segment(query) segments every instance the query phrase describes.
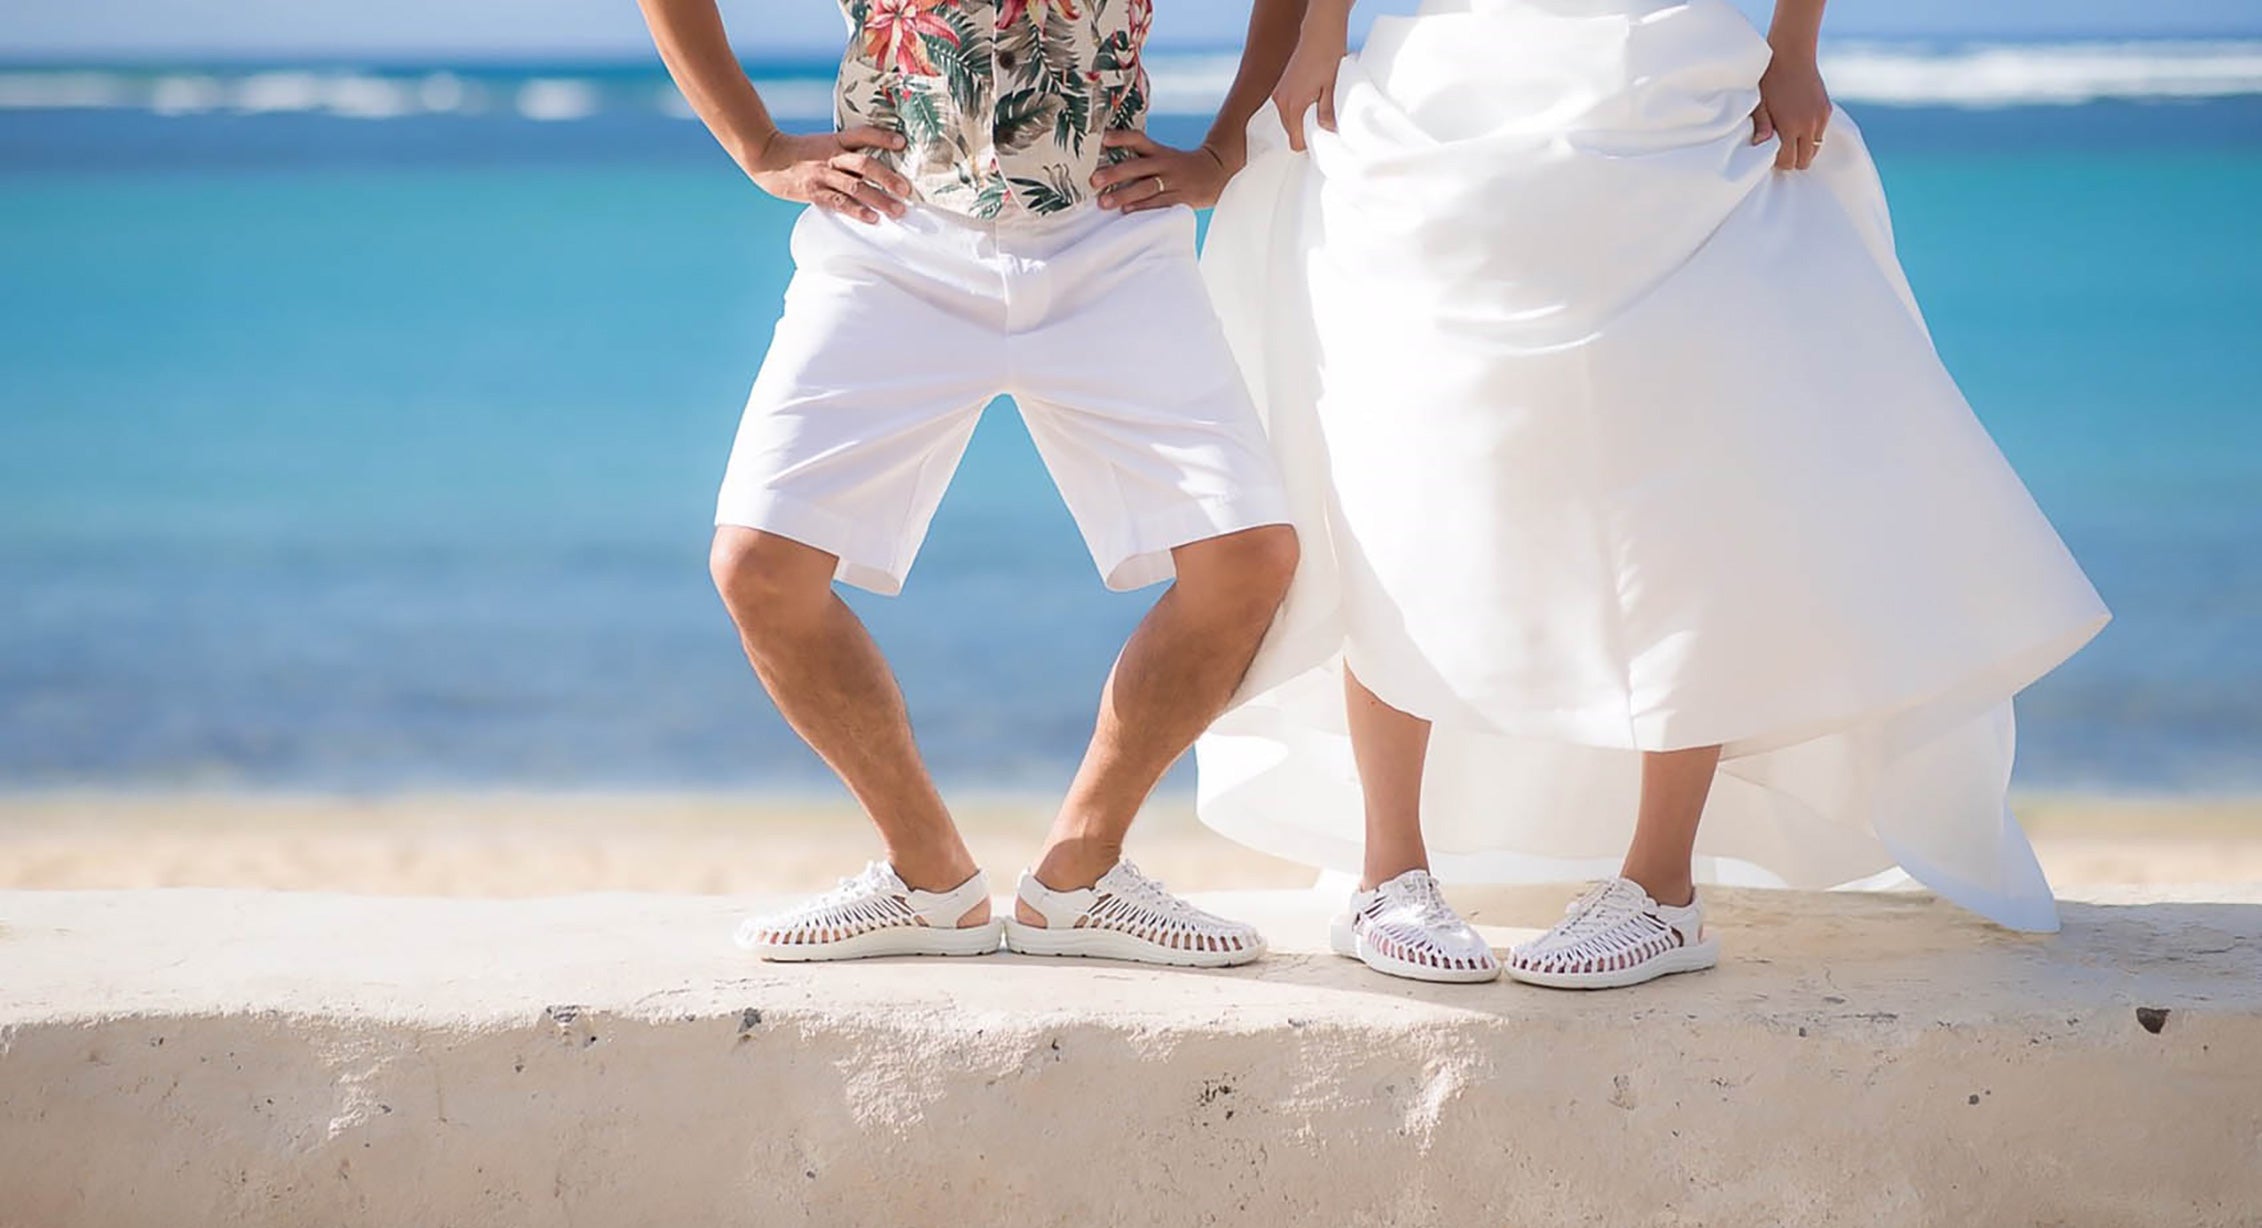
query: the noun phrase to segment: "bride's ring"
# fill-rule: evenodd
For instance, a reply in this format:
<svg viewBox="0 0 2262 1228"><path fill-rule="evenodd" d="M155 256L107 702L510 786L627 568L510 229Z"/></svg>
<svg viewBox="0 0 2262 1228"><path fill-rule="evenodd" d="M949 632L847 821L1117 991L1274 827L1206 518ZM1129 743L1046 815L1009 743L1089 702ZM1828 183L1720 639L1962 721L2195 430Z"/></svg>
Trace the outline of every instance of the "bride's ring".
<svg viewBox="0 0 2262 1228"><path fill-rule="evenodd" d="M1162 176L1157 175L1152 177L1156 185L1156 195L1162 194L1168 191L1167 184Z"/></svg>

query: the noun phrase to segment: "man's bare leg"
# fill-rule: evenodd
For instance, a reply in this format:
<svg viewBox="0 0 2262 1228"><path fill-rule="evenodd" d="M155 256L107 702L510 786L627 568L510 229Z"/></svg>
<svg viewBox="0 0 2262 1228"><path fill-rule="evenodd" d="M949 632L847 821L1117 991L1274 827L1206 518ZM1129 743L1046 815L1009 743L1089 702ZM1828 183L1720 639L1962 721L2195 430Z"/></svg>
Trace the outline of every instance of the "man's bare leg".
<svg viewBox="0 0 2262 1228"><path fill-rule="evenodd" d="M1298 555L1293 529L1268 525L1183 546L1172 552L1178 578L1130 637L1103 691L1094 735L1033 872L1040 883L1059 892L1091 886L1120 860L1126 833L1157 781L1221 712L1248 669L1292 578ZM1029 924L1042 925L1044 920L1023 904L1016 915Z"/></svg>
<svg viewBox="0 0 2262 1228"><path fill-rule="evenodd" d="M921 759L899 687L875 641L831 585L838 557L790 539L749 529L725 526L717 529L711 556L711 574L740 633L749 661L788 724L833 768L879 830L888 862L906 886L941 893L964 883L977 869ZM991 914L986 901L960 919L961 926L987 923Z"/></svg>

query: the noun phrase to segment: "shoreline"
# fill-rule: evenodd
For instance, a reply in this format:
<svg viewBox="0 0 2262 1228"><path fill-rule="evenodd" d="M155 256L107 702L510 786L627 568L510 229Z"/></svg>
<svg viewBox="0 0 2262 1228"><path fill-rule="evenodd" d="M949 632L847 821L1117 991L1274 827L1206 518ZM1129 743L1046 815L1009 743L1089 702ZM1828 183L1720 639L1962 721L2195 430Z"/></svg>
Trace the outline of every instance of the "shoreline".
<svg viewBox="0 0 2262 1228"><path fill-rule="evenodd" d="M868 826L846 800L815 795L712 792L551 792L517 789L359 795L312 792L85 790L0 793L0 889L36 890L189 887L338 891L377 895L526 896L621 891L722 895L824 889L877 854ZM2262 797L2161 799L2038 793L2012 802L2057 887L2262 881ZM1190 793L1156 798L1132 834L1129 853L1148 870L1187 891L1310 886L1314 870L1241 847L1199 825ZM1055 799L1031 791L962 794L954 809L970 846L1001 891L1036 851Z"/></svg>

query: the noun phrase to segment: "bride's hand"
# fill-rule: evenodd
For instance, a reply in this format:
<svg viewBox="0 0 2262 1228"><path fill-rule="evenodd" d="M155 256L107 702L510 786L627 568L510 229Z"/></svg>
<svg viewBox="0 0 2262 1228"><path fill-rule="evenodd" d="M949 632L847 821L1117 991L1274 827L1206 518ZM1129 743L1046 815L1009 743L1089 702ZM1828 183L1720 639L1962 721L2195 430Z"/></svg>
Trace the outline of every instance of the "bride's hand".
<svg viewBox="0 0 2262 1228"><path fill-rule="evenodd" d="M1348 4L1314 3L1307 12L1298 43L1271 97L1293 150L1305 150L1304 114L1316 106L1320 128L1335 132L1334 94L1336 77L1348 49Z"/></svg>
<svg viewBox="0 0 2262 1228"><path fill-rule="evenodd" d="M1778 51L1759 82L1761 100L1753 113L1753 144L1762 144L1771 137L1782 138L1774 166L1779 170L1806 169L1812 164L1832 115L1832 104L1812 53Z"/></svg>

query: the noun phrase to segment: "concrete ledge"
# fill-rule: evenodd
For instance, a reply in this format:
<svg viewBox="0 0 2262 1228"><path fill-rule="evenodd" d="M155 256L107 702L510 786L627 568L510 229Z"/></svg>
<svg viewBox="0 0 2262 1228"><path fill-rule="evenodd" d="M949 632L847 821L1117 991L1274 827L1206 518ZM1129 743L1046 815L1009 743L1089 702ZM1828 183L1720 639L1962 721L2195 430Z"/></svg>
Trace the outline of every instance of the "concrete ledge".
<svg viewBox="0 0 2262 1228"><path fill-rule="evenodd" d="M744 900L633 895L486 902L226 892L0 893L0 1225L786 1225L1495 1224L2224 1225L2262 1223L2262 890L2229 888L2069 902L2061 936L2012 936L1922 897L1720 893L1723 969L1614 995L1408 985L1318 953L1325 902L1305 892L1209 897L1264 924L1283 953L1248 971L1196 973L1000 958L791 968L748 962L726 940ZM1488 924L1536 927L1561 907L1561 890L1461 893Z"/></svg>

